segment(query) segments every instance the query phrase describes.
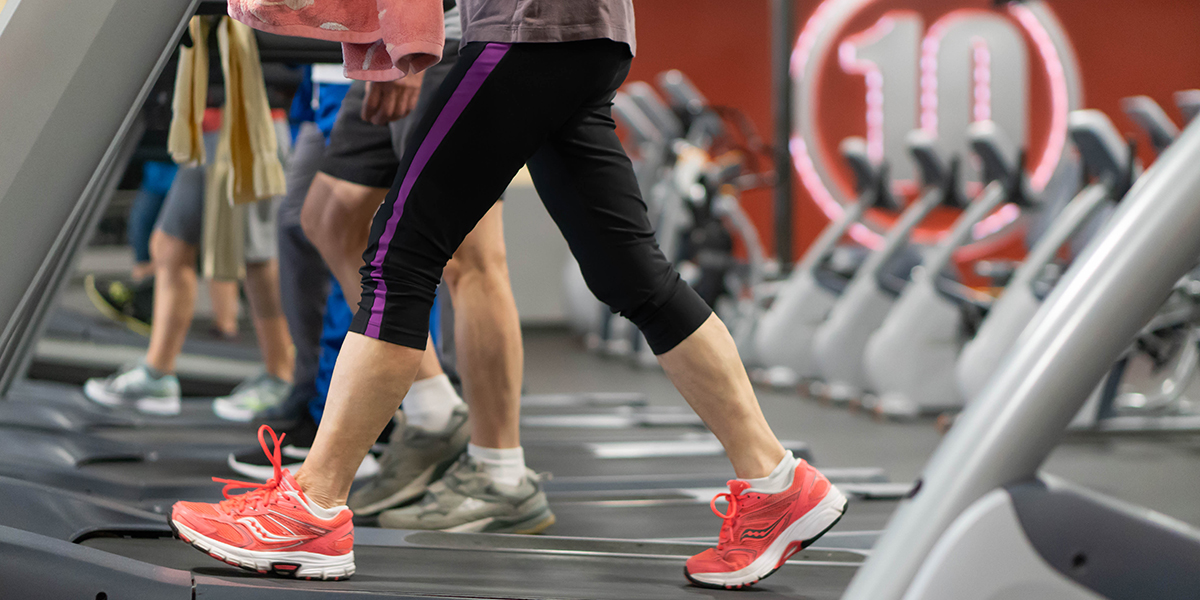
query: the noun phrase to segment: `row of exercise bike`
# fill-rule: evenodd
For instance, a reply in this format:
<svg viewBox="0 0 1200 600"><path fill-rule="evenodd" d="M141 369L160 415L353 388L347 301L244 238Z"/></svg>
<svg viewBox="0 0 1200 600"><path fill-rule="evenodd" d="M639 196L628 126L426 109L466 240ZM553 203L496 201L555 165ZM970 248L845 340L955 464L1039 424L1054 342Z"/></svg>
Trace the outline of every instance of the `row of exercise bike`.
<svg viewBox="0 0 1200 600"><path fill-rule="evenodd" d="M915 129L905 142L920 179L916 193L898 194L886 162L871 161L862 138L846 138L838 148L856 181L857 197L823 231L786 276L766 251L740 199L743 191L772 184L774 174L762 168L770 151L740 111L711 105L682 72L666 71L656 78L657 88L641 81L628 84L614 100L614 116L621 126L664 253L728 325L747 364L760 382L781 386L799 385L806 394L865 408L895 420L935 415L944 426L983 389L1072 261L1103 235L1108 219L1142 173L1135 142L1123 136L1105 113L1091 109L1072 111L1067 122L1070 146L1050 183L1036 190L1027 177L1025 149L1014 147L992 121L977 121L968 128L971 156L942 156L929 133ZM1200 367L1200 271L1185 276L1102 381L1072 425L1075 430L1105 432L1200 431L1200 411L1186 393ZM650 366L654 359L635 328L593 299L575 265L569 264L564 278L572 322L593 350ZM1141 129L1157 154L1167 150L1180 130L1152 98L1140 96L1123 99L1122 110ZM1020 260L957 261L964 249L999 233L1022 235L1026 252ZM1200 113L1200 89L1177 92L1176 105L1185 123ZM956 215L948 231L934 239L916 234L933 213ZM978 164L978 183L963 173ZM876 235L852 236L852 230L865 227ZM869 248L855 239L873 239Z"/></svg>

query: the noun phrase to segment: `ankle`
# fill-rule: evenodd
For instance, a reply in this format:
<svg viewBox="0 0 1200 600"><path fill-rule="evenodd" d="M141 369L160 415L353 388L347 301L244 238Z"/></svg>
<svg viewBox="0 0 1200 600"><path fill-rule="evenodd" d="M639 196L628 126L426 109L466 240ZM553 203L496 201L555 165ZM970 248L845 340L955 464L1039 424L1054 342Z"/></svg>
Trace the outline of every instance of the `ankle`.
<svg viewBox="0 0 1200 600"><path fill-rule="evenodd" d="M467 453L483 470L492 479L496 486L503 490L515 490L526 476L526 468L524 460L523 448L519 447L511 448L487 448L469 442Z"/></svg>
<svg viewBox="0 0 1200 600"><path fill-rule="evenodd" d="M148 359L142 363L149 375L155 379L159 379L166 376L173 374L173 364L169 364L151 361Z"/></svg>
<svg viewBox="0 0 1200 600"><path fill-rule="evenodd" d="M401 405L401 409L406 416L408 425L435 432L444 430L448 426L454 409L464 403L444 373L414 382L411 386Z"/></svg>
<svg viewBox="0 0 1200 600"><path fill-rule="evenodd" d="M288 384L293 384L293 368L280 366L275 368L267 368L267 374L276 379L284 382Z"/></svg>
<svg viewBox="0 0 1200 600"><path fill-rule="evenodd" d="M320 481L311 481L302 467L294 476L297 486L304 495L310 502L323 509L328 510L347 504L345 496L340 498L335 494L329 493L327 488L320 485Z"/></svg>
<svg viewBox="0 0 1200 600"><path fill-rule="evenodd" d="M799 463L790 451L785 451L784 455L764 477L750 478L743 479L750 484L750 489L756 492L770 494L777 493L787 490L792 486L794 475Z"/></svg>

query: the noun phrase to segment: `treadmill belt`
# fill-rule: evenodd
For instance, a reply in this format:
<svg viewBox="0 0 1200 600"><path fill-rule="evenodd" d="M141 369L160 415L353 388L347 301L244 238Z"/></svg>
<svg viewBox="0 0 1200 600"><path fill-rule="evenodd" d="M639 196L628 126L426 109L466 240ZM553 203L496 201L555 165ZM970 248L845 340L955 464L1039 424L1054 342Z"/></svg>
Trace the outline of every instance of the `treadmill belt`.
<svg viewBox="0 0 1200 600"><path fill-rule="evenodd" d="M685 555L630 555L625 553L491 548L487 549L362 546L355 547L357 574L343 582L306 582L262 577L223 564L179 541L167 538L92 538L83 545L159 566L193 572L196 598L327 598L342 595L357 598L366 593L397 597L505 598L602 600L607 599L666 599L734 597L741 592L692 587L682 576ZM790 561L768 579L754 587L757 600L781 598L818 600L840 598L859 564L830 553L810 553L816 557L834 560ZM294 595L302 590L310 594Z"/></svg>
<svg viewBox="0 0 1200 600"><path fill-rule="evenodd" d="M707 501L697 501L689 499L572 502L550 497L551 509L555 514L557 522L545 532L550 535L604 538L639 539L675 539L702 540L715 543L722 521L713 514ZM852 498L843 518L831 532L877 532L883 529L898 503L893 501L856 501Z"/></svg>

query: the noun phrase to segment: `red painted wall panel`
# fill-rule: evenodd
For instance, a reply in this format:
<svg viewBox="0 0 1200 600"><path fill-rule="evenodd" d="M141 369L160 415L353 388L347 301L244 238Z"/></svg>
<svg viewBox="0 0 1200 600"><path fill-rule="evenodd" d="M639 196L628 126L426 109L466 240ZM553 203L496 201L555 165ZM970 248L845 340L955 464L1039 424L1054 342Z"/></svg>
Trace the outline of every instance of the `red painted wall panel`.
<svg viewBox="0 0 1200 600"><path fill-rule="evenodd" d="M1134 134L1136 128L1119 110L1119 98L1146 93L1164 105L1177 120L1172 97L1175 90L1200 87L1200 2L1188 0L1049 0L1073 43L1081 66L1085 106L1106 111L1121 130ZM739 108L746 112L769 143L772 130L770 87L770 9L768 0L639 0L635 2L639 49L629 80L652 80L657 73L674 67L684 71L713 103ZM791 172L795 185L795 253L798 257L828 221ZM765 243L773 249L770 191L746 193L743 203L758 225ZM812 0L797 0L797 32L819 3ZM843 85L844 102L863 106L864 88ZM931 8L930 4L945 5L947 0L909 0L908 5ZM1138 137L1144 162L1152 159L1145 140ZM971 0L964 0L963 5L976 4Z"/></svg>

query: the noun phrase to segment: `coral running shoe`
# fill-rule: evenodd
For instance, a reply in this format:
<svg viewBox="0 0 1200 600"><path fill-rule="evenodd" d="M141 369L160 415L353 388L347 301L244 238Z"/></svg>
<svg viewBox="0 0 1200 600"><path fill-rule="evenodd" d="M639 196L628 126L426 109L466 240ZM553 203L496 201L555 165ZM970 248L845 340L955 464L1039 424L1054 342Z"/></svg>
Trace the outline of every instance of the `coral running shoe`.
<svg viewBox="0 0 1200 600"><path fill-rule="evenodd" d="M728 481L730 492L716 495L711 503L712 510L724 519L720 533L718 545L690 558L685 565L685 575L690 582L703 587L735 589L751 585L770 575L785 563L792 555L808 546L836 524L846 510L847 500L822 474L803 460L799 460L790 488L779 493L769 494L753 491L745 480ZM728 511L722 514L716 507L717 500L722 498L728 501Z"/></svg>
<svg viewBox="0 0 1200 600"><path fill-rule="evenodd" d="M280 448L284 436L277 436L270 427L263 425L258 432L260 444L274 466L274 477L263 484L251 483L214 478L218 482L225 483L225 500L219 503L177 502L172 509L170 525L179 538L215 558L234 566L264 574L307 579L345 579L355 573L352 514L347 506L325 509L308 499L300 489L291 473L281 467ZM263 431L269 433L275 446L273 452L268 450ZM230 490L249 488L247 493L230 495Z"/></svg>

